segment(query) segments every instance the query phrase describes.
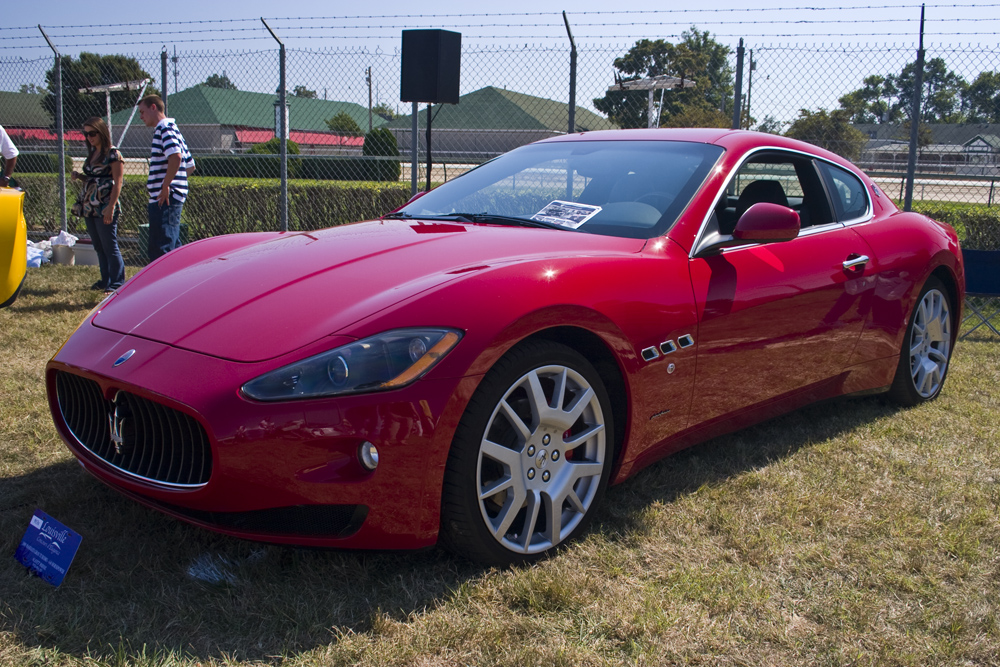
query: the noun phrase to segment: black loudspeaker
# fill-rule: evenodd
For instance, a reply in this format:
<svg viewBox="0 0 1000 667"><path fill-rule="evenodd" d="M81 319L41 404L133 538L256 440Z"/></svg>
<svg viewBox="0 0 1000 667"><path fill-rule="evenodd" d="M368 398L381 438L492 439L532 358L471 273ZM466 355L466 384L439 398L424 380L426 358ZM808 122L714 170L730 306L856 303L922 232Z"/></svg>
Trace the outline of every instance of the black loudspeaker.
<svg viewBox="0 0 1000 667"><path fill-rule="evenodd" d="M459 84L461 49L461 33L442 30L403 30L402 34L401 101L410 102L459 104Z"/></svg>

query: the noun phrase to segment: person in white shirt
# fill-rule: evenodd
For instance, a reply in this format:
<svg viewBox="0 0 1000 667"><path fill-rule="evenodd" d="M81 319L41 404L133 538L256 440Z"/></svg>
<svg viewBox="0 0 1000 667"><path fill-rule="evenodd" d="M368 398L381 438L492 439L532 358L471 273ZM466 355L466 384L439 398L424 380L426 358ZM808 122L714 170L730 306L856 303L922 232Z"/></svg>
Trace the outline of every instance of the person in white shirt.
<svg viewBox="0 0 1000 667"><path fill-rule="evenodd" d="M15 167L19 151L10 139L4 128L0 125L0 155L4 160L3 174L0 178L0 187L5 187L9 185L10 179Z"/></svg>
<svg viewBox="0 0 1000 667"><path fill-rule="evenodd" d="M149 260L153 260L180 246L179 232L182 209L188 190L187 178L195 167L193 158L174 120L165 116L165 107L161 97L154 95L144 97L138 106L140 117L145 125L154 129L147 182L149 231L147 252Z"/></svg>

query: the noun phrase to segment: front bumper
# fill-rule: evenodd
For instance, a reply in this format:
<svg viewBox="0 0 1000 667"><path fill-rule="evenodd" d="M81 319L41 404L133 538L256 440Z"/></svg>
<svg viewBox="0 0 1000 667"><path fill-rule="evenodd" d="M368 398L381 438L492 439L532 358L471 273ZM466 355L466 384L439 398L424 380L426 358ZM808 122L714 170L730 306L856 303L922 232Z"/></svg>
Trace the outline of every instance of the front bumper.
<svg viewBox="0 0 1000 667"><path fill-rule="evenodd" d="M260 363L237 363L98 328L88 322L81 326L49 362L46 377L50 407L58 433L89 473L126 495L177 518L227 534L257 540L301 545L381 549L418 548L435 543L439 524L441 486L448 450L459 418L479 378L424 379L397 391L320 400L274 403L252 402L238 392L243 382L295 359L279 358ZM60 373L93 386L96 397L88 415L91 433L108 430L108 439L125 439L125 451L134 437L115 427L115 399L122 393L200 426L206 436L211 470L206 482L196 479L179 484L146 468L129 467L79 434L82 417L66 418L70 399L59 391ZM377 470L368 472L358 461L357 449L364 440L375 444L381 456ZM147 428L147 440L178 438L157 426ZM114 365L128 350L136 350L127 361Z"/></svg>

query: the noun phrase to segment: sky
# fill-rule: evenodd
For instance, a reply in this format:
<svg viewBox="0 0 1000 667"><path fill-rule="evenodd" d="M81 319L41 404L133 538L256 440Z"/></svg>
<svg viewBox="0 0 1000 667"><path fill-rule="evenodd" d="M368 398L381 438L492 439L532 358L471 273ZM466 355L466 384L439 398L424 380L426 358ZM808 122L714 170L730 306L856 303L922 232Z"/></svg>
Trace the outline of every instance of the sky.
<svg viewBox="0 0 1000 667"><path fill-rule="evenodd" d="M77 57L81 51L135 55L157 77L161 49L181 56L177 83L180 90L203 81L209 74L226 72L241 89L273 92L275 42L260 19L264 17L289 50L331 50L366 54L344 66L332 66L322 59L303 67L301 59L288 88L301 84L337 99L367 103L367 88L363 74L368 65L376 69L376 99L398 104L398 60L372 58L371 54L398 54L402 30L410 28L442 28L462 33L463 53L469 44L504 50L539 50L538 57L520 60L497 58L493 68L489 56L463 57L462 93L487 84L560 100L566 92L548 93L537 80L565 65L568 40L562 14L564 9L579 49L609 45L604 60L580 63L593 68L591 88L577 97L587 103L611 82L611 60L641 38L679 40L681 32L695 25L734 50L741 36L757 47L759 100L763 105L770 81L775 113L792 117L800 107L786 92L795 87L815 88L816 107L833 105L840 94L857 86L874 61L862 63L848 54L817 58L820 64L796 76L784 76L794 64L792 54L773 53L769 72L765 45L835 45L891 46L897 49L883 67L898 72L917 45L922 4L909 0L842 0L834 5L805 0L704 0L696 3L578 0L568 4L546 0L508 0L492 5L451 0L353 2L321 0L180 0L159 3L130 0L103 0L98 3L37 0L19 3L0 20L0 90L16 90L25 80L43 84L45 70L51 67L52 53L36 25L40 24L62 54ZM952 57L956 70L966 61L970 79L985 68L1000 70L1000 2L926 1L925 45L959 49L972 44L977 53ZM825 78L854 71L856 76L820 94ZM356 70L343 85L334 80L347 68ZM525 61L542 73L526 71ZM554 52L550 59L541 52L548 47ZM780 108L781 98L787 98L788 109Z"/></svg>
<svg viewBox="0 0 1000 667"><path fill-rule="evenodd" d="M895 43L915 43L919 27L920 3L906 0L848 0L830 6L808 0L758 0L751 2L708 0L692 4L696 9L654 2L579 0L569 3L546 0L507 0L492 7L485 3L430 0L421 3L386 0L369 3L321 0L175 0L161 3L118 0L84 3L59 0L17 2L0 23L0 57L38 57L51 54L36 26L41 24L63 54L74 55L83 50L102 52L158 50L164 44L182 49L242 49L274 45L259 18L264 16L289 48L324 48L363 43L394 49L403 28L445 28L463 33L463 38L512 42L566 38L561 12L566 9L577 42L610 39L625 42L631 38L675 35L692 24L712 31L722 43L734 42L744 33L787 43L839 42L864 40ZM926 40L936 43L997 43L1000 39L1000 3L962 1L927 3Z"/></svg>

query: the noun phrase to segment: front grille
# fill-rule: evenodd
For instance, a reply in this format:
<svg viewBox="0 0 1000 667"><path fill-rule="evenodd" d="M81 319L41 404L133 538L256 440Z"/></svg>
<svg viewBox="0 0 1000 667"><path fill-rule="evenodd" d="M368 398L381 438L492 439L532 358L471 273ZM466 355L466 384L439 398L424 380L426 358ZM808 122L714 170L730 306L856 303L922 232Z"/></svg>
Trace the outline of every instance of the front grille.
<svg viewBox="0 0 1000 667"><path fill-rule="evenodd" d="M189 487L206 484L211 474L212 455L208 436L199 422L187 414L124 391L119 391L113 401L106 400L98 382L65 372L57 372L56 389L59 407L68 428L80 444L96 456L117 469L142 479L173 486Z"/></svg>

